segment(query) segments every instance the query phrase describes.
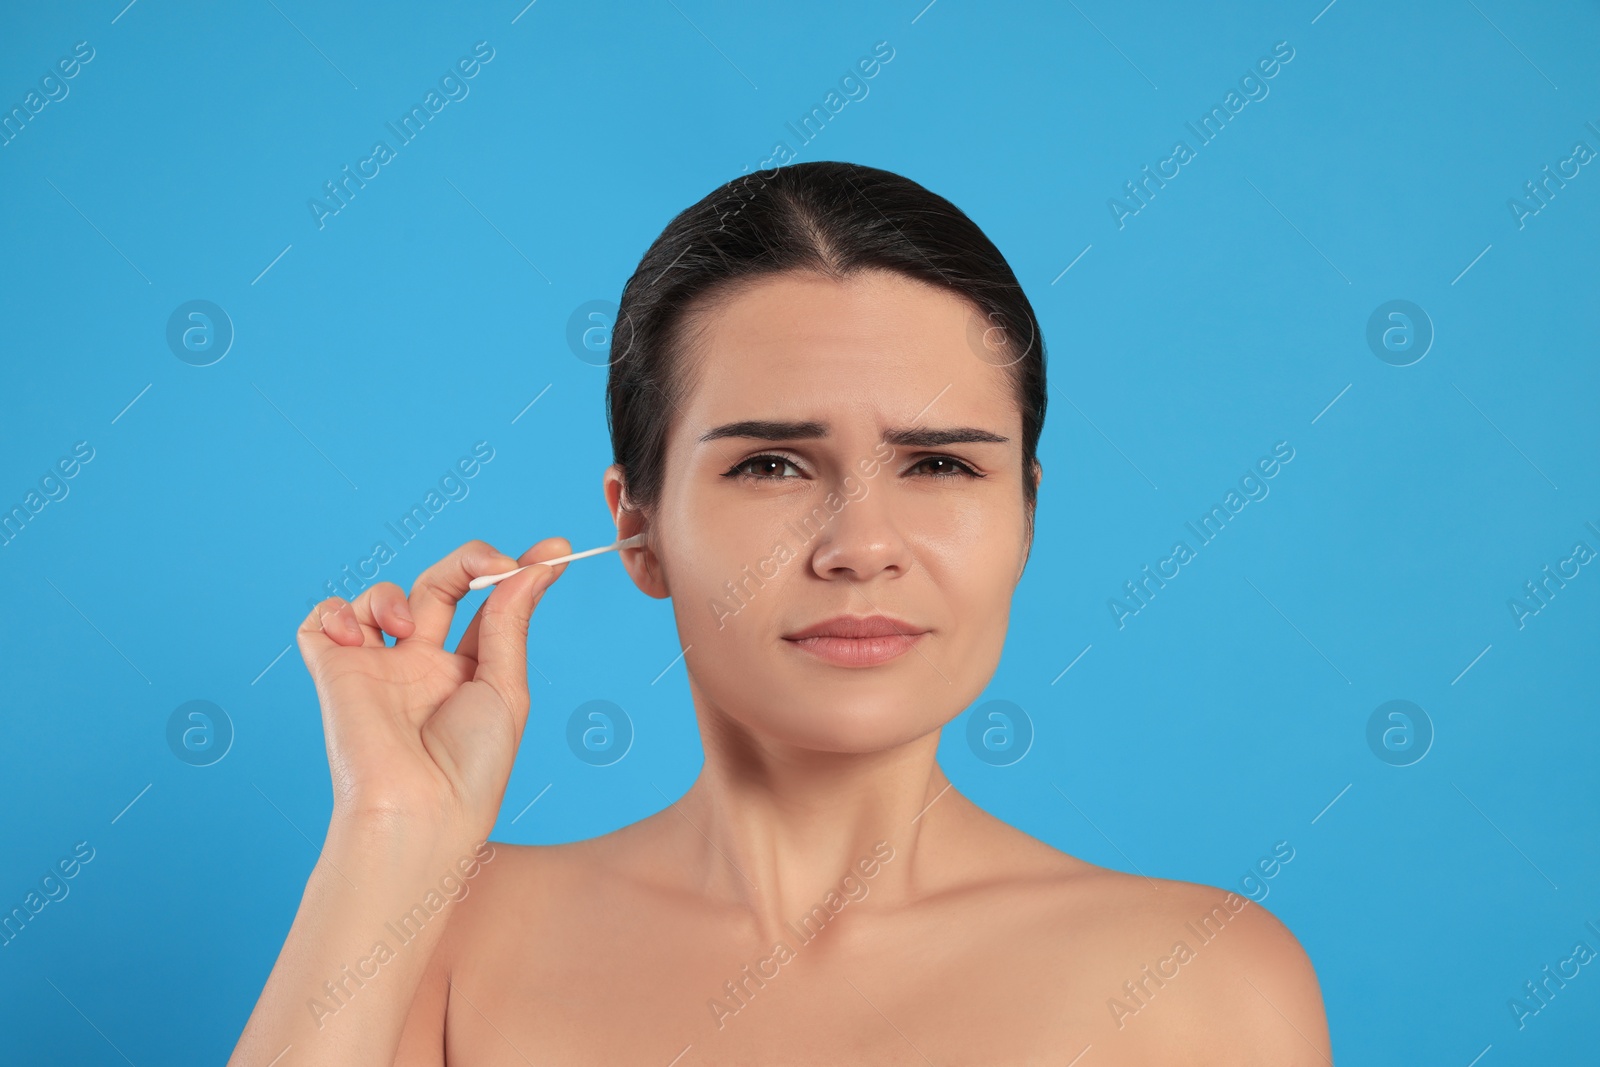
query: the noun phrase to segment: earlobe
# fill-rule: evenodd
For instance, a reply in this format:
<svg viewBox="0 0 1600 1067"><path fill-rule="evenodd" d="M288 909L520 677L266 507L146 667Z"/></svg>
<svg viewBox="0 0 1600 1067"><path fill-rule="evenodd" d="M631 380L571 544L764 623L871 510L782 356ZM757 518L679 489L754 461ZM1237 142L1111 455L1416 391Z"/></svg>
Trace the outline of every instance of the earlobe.
<svg viewBox="0 0 1600 1067"><path fill-rule="evenodd" d="M666 599L670 597L670 589L658 558L648 539L643 546L619 550L623 563L634 583L640 591L655 599ZM619 526L619 538L633 535L622 532Z"/></svg>
<svg viewBox="0 0 1600 1067"><path fill-rule="evenodd" d="M670 599L670 588L658 557L647 541L645 547L625 551L638 554L634 567L630 567L630 573L634 578L635 584L643 592L655 599Z"/></svg>
<svg viewBox="0 0 1600 1067"><path fill-rule="evenodd" d="M1014 587L1019 584L1024 573L1031 554L1032 543L1034 539L1034 517L1030 509L1028 517L1022 556L1018 571L1013 582Z"/></svg>
<svg viewBox="0 0 1600 1067"><path fill-rule="evenodd" d="M1029 504L1027 518L1027 527L1022 562L1017 573L1014 585L1020 583L1028 561L1031 557L1032 542L1034 538L1035 526L1035 505ZM1033 493L1035 500L1042 480L1042 465L1036 458L1031 463L1031 476L1033 483Z"/></svg>

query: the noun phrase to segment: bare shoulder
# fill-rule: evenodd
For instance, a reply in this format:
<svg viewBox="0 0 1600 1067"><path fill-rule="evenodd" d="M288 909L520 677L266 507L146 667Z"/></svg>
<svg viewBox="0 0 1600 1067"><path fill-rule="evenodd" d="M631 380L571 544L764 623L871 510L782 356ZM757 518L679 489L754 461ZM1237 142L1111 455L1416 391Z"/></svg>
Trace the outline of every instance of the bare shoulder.
<svg viewBox="0 0 1600 1067"><path fill-rule="evenodd" d="M469 943L478 935L503 936L505 921L512 917L527 920L546 908L559 907L566 887L585 878L596 862L593 842L587 841L553 845L531 845L489 841L478 847L479 861L469 877L464 878L465 888L449 928L449 937L458 944Z"/></svg>
<svg viewBox="0 0 1600 1067"><path fill-rule="evenodd" d="M1183 1048L1194 1063L1265 1064L1313 1067L1331 1062L1327 1024L1319 983L1308 953L1283 921L1262 905L1232 891L1185 881L1149 878L1085 864L1060 880L1061 922L1080 933L1091 922L1093 951L1106 990L1104 1020L1116 1034L1133 1034L1144 1048Z"/></svg>
<svg viewBox="0 0 1600 1067"><path fill-rule="evenodd" d="M1164 1062L1178 1055L1195 1064L1267 1064L1311 1067L1331 1062L1327 1025L1318 979L1307 952L1285 923L1265 907L1235 892L1208 885L1121 872L1077 859L1010 827L989 837L1013 861L1005 865L1010 876L995 891L1028 905L1004 911L1024 917L1037 961L1060 974L1059 960L1073 960L1072 981L1067 993L1075 1004L1094 1004L1090 1015L1109 1043L1107 1062Z"/></svg>
<svg viewBox="0 0 1600 1067"><path fill-rule="evenodd" d="M1215 1059L1229 1063L1258 1062L1282 1065L1318 1065L1331 1062L1327 1022L1318 979L1307 951L1283 922L1263 905L1233 892L1186 882L1169 882L1164 884L1172 902L1164 911L1168 921L1181 918L1195 935L1194 956L1188 961L1204 968L1195 972L1202 982L1201 1010L1206 1017L1226 1020L1226 1025L1216 1031ZM1165 968L1182 970L1185 964L1175 957ZM1213 949L1202 961L1198 954Z"/></svg>
<svg viewBox="0 0 1600 1067"><path fill-rule="evenodd" d="M480 860L467 882L447 934L458 959L467 958L486 941L504 943L509 929L535 936L546 922L565 922L584 901L592 899L603 886L627 880L643 838L643 823L635 823L596 837L562 844L536 845L490 841L478 847Z"/></svg>

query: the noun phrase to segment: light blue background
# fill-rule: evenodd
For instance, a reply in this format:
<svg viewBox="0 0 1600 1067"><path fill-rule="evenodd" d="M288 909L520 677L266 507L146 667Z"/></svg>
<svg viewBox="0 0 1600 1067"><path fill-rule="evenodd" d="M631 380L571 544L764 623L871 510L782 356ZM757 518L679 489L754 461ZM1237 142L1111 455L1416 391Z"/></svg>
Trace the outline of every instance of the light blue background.
<svg viewBox="0 0 1600 1067"><path fill-rule="evenodd" d="M237 1038L287 930L331 808L318 704L291 638L308 602L481 439L496 456L381 575L404 584L461 541L480 536L513 553L552 533L585 547L611 539L598 481L608 459L600 370L576 358L564 338L574 308L612 298L670 216L789 143L799 160L844 159L905 173L964 208L1004 251L1042 318L1052 362L1038 535L991 698L1020 704L1037 732L1027 757L1007 768L978 761L957 719L941 752L956 786L1020 828L1088 860L1152 875L1232 886L1280 840L1296 849L1263 902L1301 938L1320 975L1340 1063L1537 1064L1592 1057L1600 1009L1600 967L1589 966L1520 1031L1506 1002L1600 923L1596 764L1600 566L1589 564L1519 630L1507 602L1581 540L1600 550L1596 263L1600 165L1588 165L1520 229L1506 202L1580 140L1600 150L1600 18L1593 4L1300 2L1229 5L807 3L766 10L730 3L370 5L358 11L285 0L219 5L116 1L9 9L0 20L0 106L11 109L81 39L96 56L0 155L0 279L5 321L0 507L10 509L81 439L96 456L0 555L4 689L0 910L9 910L81 839L96 857L0 954L6 1060L84 1064L221 1063ZM548 843L595 835L651 813L690 784L701 760L670 612L605 560L573 568L538 611L532 643L534 708L496 838ZM320 231L306 204L481 39L496 50L469 87ZM1280 440L1296 453L1257 500L1120 631L1106 605ZM1280 40L1295 57L1147 206L1118 229L1106 201L1158 160ZM595 769L565 747L566 715L591 698L616 701L637 729L626 759ZM167 349L167 317L192 298L220 304L238 333L225 359L197 369ZM167 716L194 698L224 707L237 734L224 760L196 769L167 748ZM1368 314L1392 298L1424 307L1437 337L1420 363L1394 368L1366 346ZM1417 702L1437 732L1425 759L1395 768L1367 747L1367 717L1391 698ZM808 146L787 129L881 40L895 56Z"/></svg>

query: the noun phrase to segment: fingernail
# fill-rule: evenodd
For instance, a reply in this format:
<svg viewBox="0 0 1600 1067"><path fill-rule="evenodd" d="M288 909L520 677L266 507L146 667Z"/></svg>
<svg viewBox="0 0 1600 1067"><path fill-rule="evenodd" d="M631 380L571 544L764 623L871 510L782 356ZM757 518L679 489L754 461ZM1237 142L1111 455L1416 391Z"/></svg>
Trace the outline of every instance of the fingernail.
<svg viewBox="0 0 1600 1067"><path fill-rule="evenodd" d="M395 605L394 614L398 620L409 623L414 622L414 619L405 600L401 600Z"/></svg>

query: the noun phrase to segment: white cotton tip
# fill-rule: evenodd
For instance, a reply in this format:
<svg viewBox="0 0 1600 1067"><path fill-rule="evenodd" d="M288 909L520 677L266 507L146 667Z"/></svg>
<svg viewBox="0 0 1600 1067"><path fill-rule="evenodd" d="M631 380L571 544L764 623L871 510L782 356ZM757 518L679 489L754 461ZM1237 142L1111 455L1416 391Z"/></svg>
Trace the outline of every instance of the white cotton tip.
<svg viewBox="0 0 1600 1067"><path fill-rule="evenodd" d="M472 579L469 583L469 589L476 590L487 588L533 565L552 566L577 560L624 548L636 547L644 542L644 534L638 534L611 544L542 561L498 574L481 576Z"/></svg>

